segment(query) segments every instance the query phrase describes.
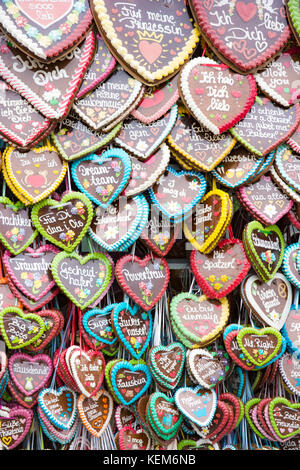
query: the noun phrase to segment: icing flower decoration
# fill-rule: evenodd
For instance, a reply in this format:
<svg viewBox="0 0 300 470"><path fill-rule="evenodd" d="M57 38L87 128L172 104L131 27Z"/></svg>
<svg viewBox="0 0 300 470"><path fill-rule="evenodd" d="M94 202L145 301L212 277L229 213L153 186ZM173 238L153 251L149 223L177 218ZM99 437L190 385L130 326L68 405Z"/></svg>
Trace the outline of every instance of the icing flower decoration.
<svg viewBox="0 0 300 470"><path fill-rule="evenodd" d="M5 233L5 237L12 243L14 248L19 248L21 244L19 243L23 241L25 233L25 231L23 228L19 228L15 227L11 230L9 230Z"/></svg>
<svg viewBox="0 0 300 470"><path fill-rule="evenodd" d="M268 263L268 268L270 271L271 267L271 266L276 260L275 254L270 250L266 250L265 252L261 253L261 256L262 260Z"/></svg>

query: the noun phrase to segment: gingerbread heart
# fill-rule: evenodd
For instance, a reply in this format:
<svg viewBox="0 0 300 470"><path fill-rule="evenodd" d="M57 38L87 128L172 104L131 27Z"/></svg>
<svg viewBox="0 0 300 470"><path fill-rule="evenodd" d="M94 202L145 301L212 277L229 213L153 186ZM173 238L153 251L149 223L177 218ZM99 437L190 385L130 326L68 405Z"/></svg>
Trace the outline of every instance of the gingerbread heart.
<svg viewBox="0 0 300 470"><path fill-rule="evenodd" d="M112 327L111 314L112 310L119 304L114 303L109 305L103 309L94 309L90 310L83 315L82 324L88 335L89 335L96 340L95 343L100 342L104 344L111 345L116 344L117 340Z"/></svg>
<svg viewBox="0 0 300 470"><path fill-rule="evenodd" d="M43 115L50 119L55 120L64 118L69 112L76 94L81 84L84 75L92 59L95 46L95 34L91 31L83 42L64 55L63 58L53 63L43 63L34 59L30 58L23 52L7 42L3 36L0 37L0 46L2 52L0 62L0 76L16 91L22 96ZM74 18L78 19L78 15L74 15ZM34 27L30 29L34 32Z"/></svg>
<svg viewBox="0 0 300 470"><path fill-rule="evenodd" d="M31 215L32 220L35 226L42 235L50 242L68 252L72 252L81 241L86 233L92 220L93 214L93 207L91 202L86 196L78 192L69 192L64 195L59 202L52 199L47 199L40 202L35 205L32 210Z"/></svg>
<svg viewBox="0 0 300 470"><path fill-rule="evenodd" d="M221 298L229 294L236 286L240 284L248 272L251 266L247 258L241 241L237 239L223 239L210 254L203 254L196 250L192 251L190 260L191 262L191 267L197 283L208 297L215 298Z"/></svg>
<svg viewBox="0 0 300 470"><path fill-rule="evenodd" d="M267 327L259 329L250 327L245 327L238 332L237 341L240 348L245 355L255 366L260 367L264 366L272 360L272 358L276 356L280 349L282 344L282 336L278 331L271 327Z"/></svg>
<svg viewBox="0 0 300 470"><path fill-rule="evenodd" d="M86 352L80 349L76 349L70 358L69 362L73 377L81 392L87 397L95 396L101 386L104 377L105 361L102 352L90 350Z"/></svg>
<svg viewBox="0 0 300 470"><path fill-rule="evenodd" d="M63 386L55 390L50 388L42 390L39 395L38 402L42 410L53 424L60 429L68 431L72 427L77 415L77 400L76 393L72 390L65 386Z"/></svg>
<svg viewBox="0 0 300 470"><path fill-rule="evenodd" d="M60 185L64 178L68 167L67 163L62 161L60 157L57 153L55 147L48 146L36 147L26 152L20 152L13 147L7 147L4 156L7 173L5 178L7 183L20 200L18 193L21 193L22 197L21 201L26 203L26 205L36 203L44 199L49 195Z"/></svg>
<svg viewBox="0 0 300 470"><path fill-rule="evenodd" d="M133 403L145 393L149 387L152 379L148 367L144 364L138 364L134 365L127 361L121 361L112 365L110 373L111 374L110 378L112 387L117 398L120 402L126 405L129 405Z"/></svg>
<svg viewBox="0 0 300 470"><path fill-rule="evenodd" d="M176 391L175 396L176 405L180 410L187 418L201 427L206 426L211 422L214 416L216 409L217 402L217 398L216 394L214 390L199 390L199 387L194 389L187 387L181 388Z"/></svg>
<svg viewBox="0 0 300 470"><path fill-rule="evenodd" d="M101 436L106 429L109 424L111 417L113 409L113 400L111 396L106 390L101 390L91 397L87 397L83 394L79 396L77 403L79 415L83 423L87 429L91 434L97 438Z"/></svg>
<svg viewBox="0 0 300 470"><path fill-rule="evenodd" d="M147 432L142 429L135 430L129 426L124 426L119 432L119 441L121 450L149 450L151 445L151 440Z"/></svg>
<svg viewBox="0 0 300 470"><path fill-rule="evenodd" d="M219 64L215 61L206 57L198 57L189 61L182 69L179 80L181 96L185 104L197 121L201 123L214 134L221 134L232 127L245 117L254 103L256 95L256 84L252 75L243 76L233 73L225 64Z"/></svg>
<svg viewBox="0 0 300 470"><path fill-rule="evenodd" d="M78 4L74 4L72 0L64 0L49 6L45 8L46 2L39 3L37 2L31 3L26 0L13 0L11 4L4 3L0 9L2 27L17 43L21 49L25 49L28 54L38 58L46 62L50 62L59 58L80 42L84 37L88 31L92 23L92 17L88 0L80 0Z"/></svg>
<svg viewBox="0 0 300 470"><path fill-rule="evenodd" d="M299 423L300 419L300 403L292 403L285 398L277 397L273 398L269 404L269 412L270 420L272 424L274 430L277 436L282 439L286 439L294 436L300 432L300 427Z"/></svg>
<svg viewBox="0 0 300 470"><path fill-rule="evenodd" d="M293 355L287 353L282 356L279 360L279 365L280 373L285 383L290 391L298 396L300 395L300 363L298 358Z"/></svg>
<svg viewBox="0 0 300 470"><path fill-rule="evenodd" d="M136 256L127 255L118 260L116 264L115 275L118 282L127 295L129 295L144 311L150 311L162 296L168 285L170 275L168 265L164 258L153 257L150 253L142 259Z"/></svg>
<svg viewBox="0 0 300 470"><path fill-rule="evenodd" d="M289 108L284 109L273 103L267 98L257 97L255 102L243 120L230 129L233 136L250 151L260 156L265 156L294 133L299 123L300 111L300 105L297 103ZM276 116L276 119L267 120L266 116Z"/></svg>
<svg viewBox="0 0 300 470"><path fill-rule="evenodd" d="M20 203L15 203L6 197L0 197L0 239L2 243L12 254L16 255L20 253L31 244L37 235L37 231L32 226L29 214L29 210Z"/></svg>
<svg viewBox="0 0 300 470"><path fill-rule="evenodd" d="M171 221L154 212L150 213L148 222L145 227L141 233L140 238L156 255L161 256L166 256L171 249L178 238L180 239L181 233L181 223L175 224L171 223Z"/></svg>
<svg viewBox="0 0 300 470"><path fill-rule="evenodd" d="M9 410L6 416L0 415L0 438L1 442L6 449L9 450L13 449L19 445L25 438L30 428L32 422L33 416L33 412L29 410L26 410L20 407L16 407Z"/></svg>
<svg viewBox="0 0 300 470"><path fill-rule="evenodd" d="M52 261L51 270L56 283L60 288L70 299L76 306L83 310L90 305L98 303L108 290L113 280L113 276L112 272L113 262L111 258L106 254L98 253L92 253L82 257L76 253L68 254L64 252L60 252Z"/></svg>
<svg viewBox="0 0 300 470"><path fill-rule="evenodd" d="M286 146L282 145L277 149L276 154L274 165L275 169L279 175L289 187L293 188L299 195L300 191L299 172L300 171L299 158L293 151Z"/></svg>
<svg viewBox="0 0 300 470"><path fill-rule="evenodd" d="M148 363L152 374L157 381L164 387L171 389L175 388L180 380L183 370L185 362L185 350L181 343L175 342L165 346L161 345L150 348Z"/></svg>
<svg viewBox="0 0 300 470"><path fill-rule="evenodd" d="M33 343L40 338L45 330L45 324L42 318L35 314L31 313L25 313L20 309L16 307L7 307L0 312L0 327L1 333L6 344L9 349L16 349L21 348Z"/></svg>
<svg viewBox="0 0 300 470"><path fill-rule="evenodd" d="M214 388L219 383L225 380L225 379L230 367L230 360L228 354L225 352L219 354L214 352L210 352L205 349L194 349L189 351L187 357L187 362L193 381L200 385L206 389Z"/></svg>
<svg viewBox="0 0 300 470"><path fill-rule="evenodd" d="M96 204L104 208L109 207L112 202L119 196L128 183L131 171L131 163L129 155L124 150L114 148L106 151L100 155L91 155L83 158L73 163L71 169L73 178L76 185L80 191L87 195L88 198Z"/></svg>
<svg viewBox="0 0 300 470"><path fill-rule="evenodd" d="M33 357L27 354L21 353L16 353L9 357L9 366L10 378L14 383L15 385L24 395L29 396L36 394L39 390L43 388L50 378L53 370L52 362L49 356L45 354L38 354Z"/></svg>
<svg viewBox="0 0 300 470"><path fill-rule="evenodd" d="M216 3L208 1L203 2L200 0L189 0L196 20L201 30L205 37L214 48L214 52L220 57L222 61L228 61L234 69L243 73L250 73L258 68L260 68L280 51L289 39L290 33L282 0L276 0L270 8L253 2L247 3L243 1L234 2L234 4L221 2ZM246 32L256 30L256 35L247 34ZM234 33L238 31L243 32L239 35ZM221 19L227 18L227 22ZM275 30L273 24L277 25Z"/></svg>
<svg viewBox="0 0 300 470"><path fill-rule="evenodd" d="M64 325L64 318L62 314L59 310L51 309L45 309L38 312L39 317L43 319L45 327L44 331L40 338L35 341L26 347L27 350L34 352L40 351L40 350L45 348L53 338L59 334Z"/></svg>
<svg viewBox="0 0 300 470"><path fill-rule="evenodd" d="M152 86L156 84L167 80L178 71L179 67L190 57L199 39L199 31L192 26L190 17L184 1L178 0L176 4L161 5L164 11L157 15L157 8L150 0L144 0L142 4L136 0L130 0L125 7L116 0L91 0L91 6L95 20L108 46L118 58L121 64L139 78L143 82ZM172 23L172 29L165 28L166 23Z"/></svg>
<svg viewBox="0 0 300 470"><path fill-rule="evenodd" d="M8 251L5 251L3 258L4 265L11 280L22 293L27 297L35 301L37 301L46 295L55 286L55 282L52 276L50 268L52 261L59 250L52 245L43 245L35 250L29 247L22 253L13 257L11 255Z"/></svg>

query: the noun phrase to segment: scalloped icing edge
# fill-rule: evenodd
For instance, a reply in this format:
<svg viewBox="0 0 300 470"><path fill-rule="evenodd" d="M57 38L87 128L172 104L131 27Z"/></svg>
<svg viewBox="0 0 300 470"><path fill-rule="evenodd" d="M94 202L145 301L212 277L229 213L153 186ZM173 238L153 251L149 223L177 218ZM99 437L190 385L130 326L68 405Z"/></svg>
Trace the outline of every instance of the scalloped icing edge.
<svg viewBox="0 0 300 470"><path fill-rule="evenodd" d="M282 355L279 360L278 362L279 364L279 368L282 378L290 391L291 391L292 394L297 394L295 395L300 396L300 391L295 388L290 382L287 377L283 368L283 367L282 363L285 357L288 356L292 357L293 356L289 353L285 353L287 354ZM295 360L295 358L292 359ZM298 361L299 363L299 360Z"/></svg>
<svg viewBox="0 0 300 470"><path fill-rule="evenodd" d="M85 351L81 349L76 349L73 353L69 359L69 364L70 368L69 372L71 373L76 384L81 392L85 397L90 398L94 396L98 393L101 386L104 378L105 366L105 360L103 355L101 351L95 351L93 350ZM78 356L81 357L83 356L90 361L93 359L89 356L96 356L100 358L102 362L102 370L100 376L98 378L98 382L92 393L89 393L83 385L82 381L79 379L76 366L75 361Z"/></svg>
<svg viewBox="0 0 300 470"><path fill-rule="evenodd" d="M293 154L293 150L286 147L282 144L277 150L275 158L275 170L277 167L279 174L280 177L288 187L289 183L293 189L294 188L296 192L300 193L300 186L296 181L291 180L289 176L285 173L283 168L282 161L283 158L286 154L291 155ZM297 161L299 161L299 157L295 156Z"/></svg>
<svg viewBox="0 0 300 470"><path fill-rule="evenodd" d="M218 299L226 296L236 288L246 276L250 269L251 265L246 255L242 241L236 238L227 238L217 243L217 247L221 249L224 246L231 244L235 244L239 246L241 250L244 257L243 269L235 279L235 280L228 285L227 288L216 292L213 288L208 285L203 285L204 278L198 270L195 259L197 250L194 250L191 252L190 261L192 271L195 277L196 282L201 288L204 292L207 297L214 298Z"/></svg>
<svg viewBox="0 0 300 470"><path fill-rule="evenodd" d="M89 432L91 434L95 437L98 438L102 435L108 426L109 425L113 410L113 399L111 395L106 390L102 389L95 394L92 398L95 402L98 397L105 396L108 400L108 412L106 420L98 432L91 426L86 418L84 411L84 400L89 398L82 394L78 397L77 404L78 412L81 420L84 425Z"/></svg>
<svg viewBox="0 0 300 470"><path fill-rule="evenodd" d="M128 145L124 142L118 137L115 138L115 142L123 148L131 153L138 158L140 158L144 161L150 157L158 148L162 144L169 134L175 124L177 118L178 110L178 105L174 104L170 109L169 114L170 114L168 122L163 132L156 141L147 152L141 152L136 149ZM149 127L155 123L153 122L149 125L144 124ZM162 116L161 119L165 119L165 116Z"/></svg>
<svg viewBox="0 0 300 470"><path fill-rule="evenodd" d="M300 18L299 3L295 0L288 0L286 3L287 9L288 7L289 16L292 22L293 27L296 33L300 36Z"/></svg>
<svg viewBox="0 0 300 470"><path fill-rule="evenodd" d="M8 366L10 377L16 388L23 394L27 396L30 396L37 392L47 383L51 376L53 371L53 367L51 357L46 354L41 353L36 355L33 357L28 354L22 353L16 353L9 357ZM15 376L14 376L12 363L17 359L29 360L34 365L34 361L43 360L41 361L46 362L49 368L48 377L47 375L35 390L29 392L22 387L17 381Z"/></svg>
<svg viewBox="0 0 300 470"><path fill-rule="evenodd" d="M110 342L105 339L103 339L98 336L88 328L88 322L89 318L95 315L103 315L103 316L112 311L114 307L118 305L118 303L114 303L102 308L104 309L98 308L94 308L84 313L82 317L82 323L83 327L87 333L89 335L93 337L96 341L101 342L110 346L117 342L117 337L114 338L112 342Z"/></svg>
<svg viewBox="0 0 300 470"><path fill-rule="evenodd" d="M7 307L0 312L0 330L2 334L4 340L8 349L18 349L22 347L25 347L31 344L41 337L45 330L45 323L39 315L32 313L24 313L20 308L16 307ZM6 333L5 329L3 325L3 318L6 313L14 313L19 316L23 319L30 318L40 325L40 330L32 339L26 342L22 346L18 345L16 346L11 345Z"/></svg>
<svg viewBox="0 0 300 470"><path fill-rule="evenodd" d="M162 257L153 257L152 254L147 254L144 258L140 258L134 255L125 255L119 259L116 263L115 270L115 276L117 281L120 286L128 296L132 298L143 310L147 311L151 310L154 306L160 299L166 290L169 282L170 276L170 272L168 264L166 260ZM122 271L125 263L129 262L140 261L139 266L145 267L150 260L154 261L155 259L164 266L165 274L165 280L163 284L162 288L158 295L153 299L151 305L147 305L141 300L132 292L128 288L123 278Z"/></svg>
<svg viewBox="0 0 300 470"><path fill-rule="evenodd" d="M162 150L162 156L160 160L159 164L156 170L152 173L151 177L151 181L149 183L149 179L141 185L131 190L126 187L124 190L124 196L130 197L137 195L142 192L146 190L155 183L155 182L168 166L170 158L170 151L168 146L163 142L160 147L156 150L154 154L147 158L151 159L158 151ZM147 162L146 159L142 164ZM129 182L130 184L130 179Z"/></svg>
<svg viewBox="0 0 300 470"><path fill-rule="evenodd" d="M110 383L119 402L127 406L132 404L144 394L149 387L152 381L152 377L149 369L147 365L142 363L138 364L132 364L131 362L124 360L119 360L118 362L113 364L110 370ZM128 367L128 370L134 371L135 370L139 370L145 373L146 377L146 384L142 388L139 393L135 394L135 395L129 402L125 402L122 396L114 386L116 375L118 371L117 369L125 368Z"/></svg>
<svg viewBox="0 0 300 470"><path fill-rule="evenodd" d="M111 245L109 245L99 238L94 231L90 227L88 231L89 235L93 240L96 243L102 248L110 252L119 251L123 248L126 249L133 244L135 240L139 237L140 232L142 231L148 220L149 212L149 206L146 199L144 195L138 195L131 198L132 201L134 201L137 207L137 214L136 218L129 231L119 240Z"/></svg>
<svg viewBox="0 0 300 470"><path fill-rule="evenodd" d="M33 234L31 236L27 241L22 247L22 248L16 251L11 247L4 237L0 234L0 238L1 242L5 247L11 253L16 256L26 249L35 239L38 234L38 233L37 229L33 230ZM1 198L0 196L0 204L11 205L15 206L16 204L7 197L6 196L2 196ZM22 210L22 207L20 207L20 210ZM26 207L27 206L23 207L26 208Z"/></svg>
<svg viewBox="0 0 300 470"><path fill-rule="evenodd" d="M149 326L147 338L144 344L139 353L137 353L131 344L126 339L119 325L118 321L118 317L121 311L125 310L129 310L133 317L139 310L138 306L130 307L130 305L125 302L121 302L113 309L111 314L112 320L112 325L119 342L121 342L127 350L134 358L138 360L142 357L148 346L150 342L152 333L152 328L153 324L152 317L149 311L147 312L143 312L147 315L149 322Z"/></svg>
<svg viewBox="0 0 300 470"><path fill-rule="evenodd" d="M297 249L297 254L298 256L299 255L300 246L300 242L297 242L285 247L283 255L281 268L284 274L293 285L297 287L297 289L300 289L300 280L298 281L292 274L289 268L289 263L288 261L294 250ZM295 263L298 269L297 262ZM296 261L298 259L297 255ZM299 280L300 278L300 273L299 275Z"/></svg>
<svg viewBox="0 0 300 470"><path fill-rule="evenodd" d="M74 96L82 81L83 76L87 69L93 56L95 40L94 33L91 31L85 40L81 58L64 95L60 102L60 105L57 111L56 111L44 101L40 96L30 89L30 87L12 73L5 65L0 56L0 76L11 85L11 87L27 100L33 106L42 114L50 119L59 120L66 116L72 103Z"/></svg>
<svg viewBox="0 0 300 470"><path fill-rule="evenodd" d="M243 178L233 185L229 182L224 179L215 169L212 170L212 174L217 180L220 183L227 188L231 189L235 189L243 185L249 183L252 178L256 176L256 172L261 168L263 161L263 157L259 158L257 161L253 166L252 168Z"/></svg>
<svg viewBox="0 0 300 470"><path fill-rule="evenodd" d="M170 317L176 326L179 332L186 338L191 342L194 341L194 345L197 344L196 348L197 347L202 347L208 344L216 338L222 331L226 324L230 314L229 307L229 303L227 298L225 297L217 300L221 304L222 312L219 323L209 334L207 334L200 338L193 333L189 331L182 325L177 316L176 313L177 304L182 300L187 298L201 304L202 301L207 300L210 302L212 299L207 298L204 294L199 297L193 294L183 292L173 297L170 303Z"/></svg>
<svg viewBox="0 0 300 470"><path fill-rule="evenodd" d="M196 240L194 236L190 231L188 225L184 221L183 230L185 236L192 245L199 251L203 254L207 250L212 246L214 248L224 233L227 227L227 221L229 224L228 218L229 220L228 202L230 199L228 193L218 189L214 189L205 194L205 196L200 200L201 204L205 202L207 199L213 195L219 196L221 200L221 214L216 226L214 230L208 238L201 244Z"/></svg>
<svg viewBox="0 0 300 470"><path fill-rule="evenodd" d="M126 102L116 111L108 117L100 122L100 124L95 125L95 123L79 108L80 100L76 102L77 104L74 103L72 108L82 120L88 124L93 130L98 131L105 127L107 125L114 123L118 118L122 119L123 118L122 114L132 106L139 97L140 94L143 89L143 84L137 80L133 78L124 70L119 67L115 71L121 71L127 75L129 80L130 79L134 80L134 87ZM109 77L108 79L103 83L107 83L109 81ZM101 83L97 89L97 90L101 87ZM93 90L88 94L92 94L94 90ZM82 99L85 99L85 95Z"/></svg>
<svg viewBox="0 0 300 470"><path fill-rule="evenodd" d="M288 400L286 398L280 397L274 397L269 404L269 417L276 435L282 439L290 438L296 435L300 432L300 427L298 428L296 432L293 432L286 435L281 434L273 415L273 410L276 405L280 402L293 409L300 409L300 404L298 403L292 403Z"/></svg>
<svg viewBox="0 0 300 470"><path fill-rule="evenodd" d="M35 197L31 196L25 189L21 187L15 177L11 167L11 156L14 150L17 150L12 146L7 147L5 155L5 164L8 178L12 184L16 189L23 197L23 201L26 200L31 204L34 204L44 199L48 196L59 187L63 180L66 174L68 167L68 163L64 161L61 161L62 164L60 174L56 179L54 183L46 190L42 192L39 196ZM45 146L33 148L28 151L33 152L38 154L44 151L54 152L58 155L56 148L50 145L45 145ZM61 160L61 157L58 158Z"/></svg>
<svg viewBox="0 0 300 470"><path fill-rule="evenodd" d="M187 204L184 209L179 212L170 215L160 204L157 200L154 193L153 188L148 188L147 192L150 197L152 203L157 207L159 211L172 221L179 222L188 216L190 212L197 203L201 200L205 193L207 184L205 177L200 173L193 171L185 171L187 170L176 171L173 167L169 166L165 170L174 174L176 177L185 175L189 175L197 177L200 181L200 188L198 193L195 197L192 202Z"/></svg>
<svg viewBox="0 0 300 470"><path fill-rule="evenodd" d="M195 66L216 65L220 66L222 71L224 67L224 64L219 64L215 61L206 57L198 57L191 60L185 65L181 71L179 78L180 89L187 107L195 118L214 134L219 135L228 130L244 118L251 108L255 101L257 91L256 88L256 83L253 76L251 74L247 76L249 87L249 95L244 107L243 110L220 128L213 124L199 108L193 98L190 91L188 78L191 71ZM238 75L230 71L229 67L226 66L226 70L228 70L234 75Z"/></svg>
<svg viewBox="0 0 300 470"><path fill-rule="evenodd" d="M210 172L228 155L235 145L237 141L235 138L232 138L232 142L228 146L214 162L209 166L208 166L197 160L191 155L177 145L171 135L170 133L167 138L169 145L181 156L187 160L189 164L193 165L199 169L199 171L203 171ZM181 112L185 112L182 109Z"/></svg>
<svg viewBox="0 0 300 470"><path fill-rule="evenodd" d="M151 86L156 81L166 78L175 72L184 62L188 60L190 56L193 52L199 40L200 33L197 27L192 30L190 38L187 42L182 52L167 65L160 70L152 73L148 72L146 67L139 65L139 63L132 54L128 53L127 48L122 45L122 41L118 39L118 35L114 31L115 29L106 8L104 0L94 0L92 6L97 16L96 20L100 22L107 39L120 57L126 60L126 64L130 67L135 70L137 74L145 79Z"/></svg>
<svg viewBox="0 0 300 470"><path fill-rule="evenodd" d="M289 198L295 202L295 203L300 204L300 194L296 193L296 191L292 191L294 190L286 184L277 173L274 167L272 166L269 171L272 179L277 185Z"/></svg>
<svg viewBox="0 0 300 470"><path fill-rule="evenodd" d="M119 197L123 190L126 186L129 180L131 172L131 160L129 155L122 149L116 148L112 148L103 152L100 156L96 154L92 154L82 158L72 163L71 169L71 173L74 181L79 190L85 194L88 198L98 206L106 210L111 204L114 201ZM76 172L77 168L82 162L89 161L93 161L100 166L107 161L109 161L113 158L117 158L122 162L124 169L124 173L122 181L117 189L105 204L102 203L86 190L81 184L77 176Z"/></svg>
<svg viewBox="0 0 300 470"><path fill-rule="evenodd" d="M206 421L205 421L200 424L196 419L191 416L186 414L180 405L178 396L183 390L183 392L187 390L192 392L197 393L198 389L198 387L194 388L194 389L190 387L184 387L178 389L175 394L174 397L177 408L178 407L182 414L183 414L189 419L199 426L204 427L208 426L211 422L213 418L217 408L217 397L216 392L212 389L211 389L207 392L212 395L213 401L213 407L211 413L206 419Z"/></svg>
<svg viewBox="0 0 300 470"><path fill-rule="evenodd" d="M259 59L256 59L249 63L245 64L235 57L230 50L230 55L228 49L221 40L215 37L214 28L206 22L204 11L203 2L200 0L189 0L193 10L197 24L199 25L200 30L208 39L212 44L219 52L222 56L240 70L243 74L250 73L256 69L260 68L281 50L285 45L290 37L291 33L288 23L287 23L281 38L277 47L272 46L268 48L268 52L259 55Z"/></svg>
<svg viewBox="0 0 300 470"><path fill-rule="evenodd" d="M158 398L163 398L166 402L172 404L176 406L175 397L169 396L162 392L153 392L150 397L147 406L146 411L150 421L153 426L152 426L157 434L162 438L166 440L175 436L179 428L182 421L182 417L181 415L176 423L173 426L174 429L167 432L160 422L155 411L155 403Z"/></svg>
<svg viewBox="0 0 300 470"><path fill-rule="evenodd" d="M76 394L73 390L66 386L62 386L55 390L51 388L47 388L42 390L39 395L38 400L39 405L49 420L51 422L60 429L68 431L72 426L76 418L77 412L77 398ZM43 399L45 394L48 392L57 396L61 395L65 391L71 394L73 397L74 404L71 416L67 425L55 418L45 405Z"/></svg>
<svg viewBox="0 0 300 470"><path fill-rule="evenodd" d="M109 133L105 134L105 137L96 144L76 154L71 157L67 156L62 147L54 132L51 132L50 136L52 140L54 146L56 147L57 151L64 160L69 162L88 155L88 154L93 153L100 148L104 147L112 141L122 128L122 122L119 122ZM62 125L63 128L63 122Z"/></svg>
<svg viewBox="0 0 300 470"><path fill-rule="evenodd" d="M55 245L67 252L72 252L76 247L80 243L87 232L92 221L93 217L93 207L91 201L83 193L71 191L71 192L64 194L60 201L57 201L53 199L45 199L34 205L31 212L31 218L36 228L40 234L50 242ZM57 240L48 233L40 223L38 214L39 210L47 206L50 208L58 208L66 202L74 199L78 199L86 205L87 211L87 219L84 227L77 238L70 246L66 246L63 242Z"/></svg>
<svg viewBox="0 0 300 470"><path fill-rule="evenodd" d="M180 343L175 341L167 345L159 345L155 346L150 349L148 358L149 366L150 370L154 370L155 375L154 377L155 379L159 378L161 383L169 388L165 381L169 382L172 386L171 388L175 388L178 383L180 380L183 370L185 362L186 356L185 347ZM160 371L153 360L153 356L155 355L158 350L168 352L178 346L181 350L183 359L181 364L180 369L177 375L174 379L166 376ZM175 381L176 385L173 385Z"/></svg>
<svg viewBox="0 0 300 470"><path fill-rule="evenodd" d="M178 100L180 96L179 91L180 90L177 90L163 107L161 107L159 111L158 111L150 117L149 118L145 118L143 114L139 112L139 106L132 111L131 114L134 118L145 124L149 124L157 120L170 110L170 109Z"/></svg>
<svg viewBox="0 0 300 470"><path fill-rule="evenodd" d="M243 327L238 333L236 339L239 346L244 355L248 358L251 363L258 367L262 368L269 364L270 361L275 357L277 357L277 353L280 351L282 344L282 337L279 331L274 328L270 327L258 328L260 329L249 327ZM273 334L277 339L277 345L274 349L273 353L268 356L268 360L263 361L262 363L258 363L248 352L244 346L242 342L242 338L247 334L253 334L260 336L269 333Z"/></svg>
<svg viewBox="0 0 300 470"><path fill-rule="evenodd" d="M65 294L79 309L83 310L87 308L91 304L101 300L108 290L114 279L113 270L114 263L111 257L106 253L91 253L83 257L74 252L70 253L60 252L54 258L51 265L51 271L57 285ZM107 273L107 279L94 295L89 301L82 305L78 302L76 298L70 293L67 290L61 281L57 273L58 263L66 258L74 258L82 265L86 264L90 260L97 259L95 260L100 260L106 265Z"/></svg>
<svg viewBox="0 0 300 470"><path fill-rule="evenodd" d="M269 225L265 227L258 221L254 220L246 225L244 229L245 239L248 241L244 245L245 250L247 255L250 259L253 269L255 265L255 270L258 271L259 277L266 283L273 279L276 273L281 266L283 260L285 245L284 239L282 233L277 225ZM249 230L251 230L251 234L254 229L266 231L270 230L271 232L275 232L279 239L281 247L280 255L276 266L273 270L271 274L268 272L264 264L256 254L256 250L249 234ZM254 226L253 230L252 229L253 225Z"/></svg>

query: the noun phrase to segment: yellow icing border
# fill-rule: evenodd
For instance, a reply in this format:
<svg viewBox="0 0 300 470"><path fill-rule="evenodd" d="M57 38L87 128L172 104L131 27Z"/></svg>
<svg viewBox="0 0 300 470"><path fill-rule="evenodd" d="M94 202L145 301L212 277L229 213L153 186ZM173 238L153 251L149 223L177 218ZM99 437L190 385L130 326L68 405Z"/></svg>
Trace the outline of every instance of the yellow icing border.
<svg viewBox="0 0 300 470"><path fill-rule="evenodd" d="M192 31L190 39L186 42L185 46L179 54L167 65L161 69L151 73L147 71L145 67L141 66L132 54L128 53L127 49L118 37L103 0L93 0L93 7L103 30L112 47L116 50L117 54L135 71L146 80L153 83L168 77L187 61L194 50L200 38L200 32L196 25Z"/></svg>
<svg viewBox="0 0 300 470"><path fill-rule="evenodd" d="M62 166L61 173L52 186L35 198L25 191L19 184L15 178L11 166L11 156L14 150L18 150L14 146L10 146L6 149L5 154L5 162L7 181L8 184L14 193L24 204L29 205L34 204L44 199L50 195L54 191L55 191L62 182L66 174L68 167L68 163L61 158L58 153L56 148L49 144L47 144L41 147L34 147L29 150L30 152L41 153L44 151L55 152L59 157L62 162ZM10 181L11 185L9 185Z"/></svg>

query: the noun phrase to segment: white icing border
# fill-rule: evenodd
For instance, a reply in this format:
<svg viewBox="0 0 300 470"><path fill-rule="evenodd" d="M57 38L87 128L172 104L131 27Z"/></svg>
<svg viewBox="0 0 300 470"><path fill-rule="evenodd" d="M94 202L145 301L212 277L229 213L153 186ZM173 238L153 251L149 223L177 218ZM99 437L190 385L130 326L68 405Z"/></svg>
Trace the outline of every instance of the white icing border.
<svg viewBox="0 0 300 470"><path fill-rule="evenodd" d="M290 107L291 105L288 101L287 101L278 93L267 85L261 74L257 73L253 74L255 80L260 87L263 92L269 96L272 100L281 105L285 107ZM294 103L291 104L293 105Z"/></svg>
<svg viewBox="0 0 300 470"><path fill-rule="evenodd" d="M107 79L94 90L77 101L77 104L74 103L72 108L81 119L85 122L93 129L97 131L104 128L107 125L112 123L127 110L131 110L131 107L134 103L142 89L143 84L128 74L125 70L120 67L116 68L116 72L122 72L127 75L129 79L135 80L135 84L133 89L129 96L128 100L116 112L105 119L101 121L101 126L99 125L95 126L95 124L78 106L80 102L87 98L102 86L109 82L110 78Z"/></svg>
<svg viewBox="0 0 300 470"><path fill-rule="evenodd" d="M201 111L195 103L189 88L189 84L188 81L191 70L197 65L214 64L218 64L217 62L209 58L205 57L198 57L189 61L183 68L179 77L179 84L185 101L187 106L198 121L201 123L213 133L219 135L220 133L219 128L212 123Z"/></svg>

